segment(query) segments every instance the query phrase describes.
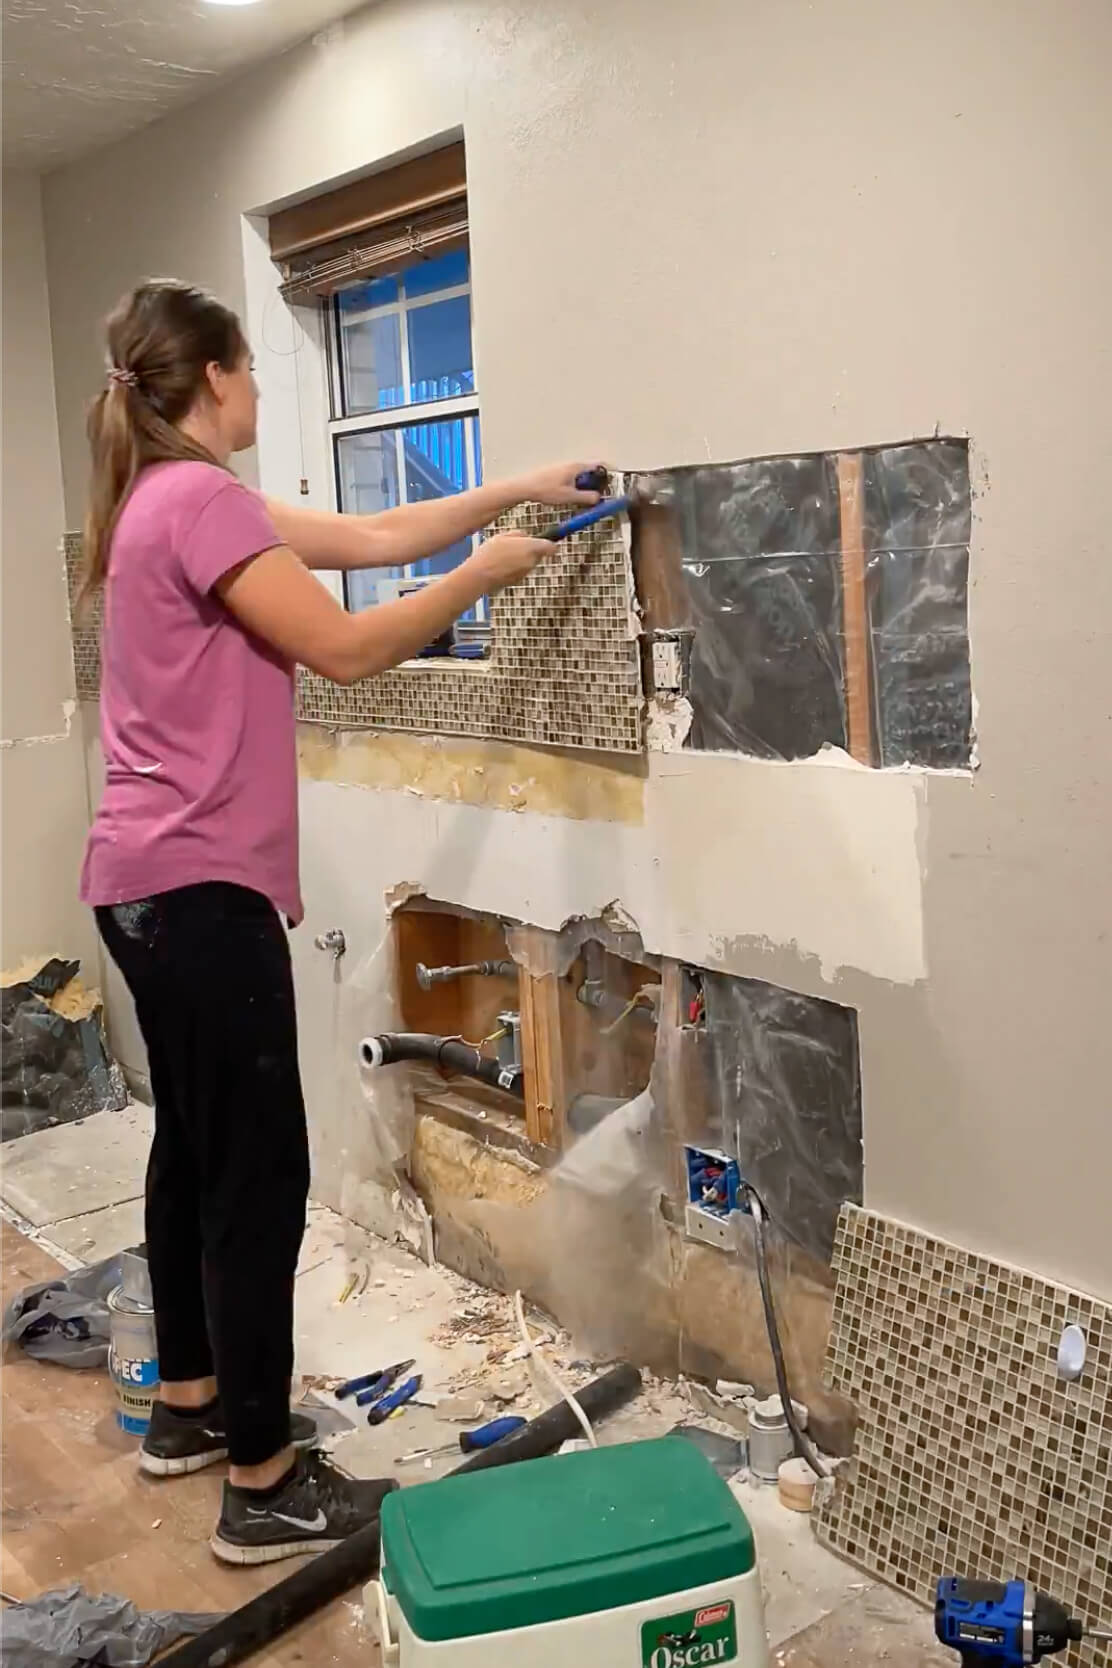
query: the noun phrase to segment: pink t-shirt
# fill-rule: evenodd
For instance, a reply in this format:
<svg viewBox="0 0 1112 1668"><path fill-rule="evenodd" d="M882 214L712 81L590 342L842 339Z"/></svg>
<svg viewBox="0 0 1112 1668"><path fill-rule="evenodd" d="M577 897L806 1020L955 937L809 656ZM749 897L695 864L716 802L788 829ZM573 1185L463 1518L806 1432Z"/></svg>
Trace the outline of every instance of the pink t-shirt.
<svg viewBox="0 0 1112 1668"><path fill-rule="evenodd" d="M205 881L230 881L264 894L294 923L302 917L298 872L297 772L292 668L280 655L240 625L212 589L234 566L282 542L259 497L220 468L197 461L154 464L141 475L121 511L110 545L102 644L101 733L107 781L86 849L80 896L90 905L114 904Z"/></svg>

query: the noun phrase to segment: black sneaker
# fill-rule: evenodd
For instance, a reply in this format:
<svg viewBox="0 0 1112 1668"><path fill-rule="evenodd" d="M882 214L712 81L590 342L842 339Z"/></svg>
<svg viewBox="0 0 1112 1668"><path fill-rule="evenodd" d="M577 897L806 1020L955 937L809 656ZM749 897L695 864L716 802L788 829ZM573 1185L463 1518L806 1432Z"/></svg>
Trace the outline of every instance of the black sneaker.
<svg viewBox="0 0 1112 1668"><path fill-rule="evenodd" d="M293 1556L330 1550L377 1518L383 1498L398 1486L394 1479L358 1481L337 1470L318 1449L299 1455L291 1478L271 1497L225 1483L220 1517L210 1544L215 1555L224 1562L240 1565L269 1563Z"/></svg>
<svg viewBox="0 0 1112 1668"><path fill-rule="evenodd" d="M152 1408L150 1425L140 1450L140 1468L149 1475L164 1477L190 1474L226 1459L228 1451L224 1417L218 1403L205 1418L184 1417L167 1404L156 1400ZM310 1417L290 1410L290 1441L298 1448L312 1447L318 1440L317 1427Z"/></svg>

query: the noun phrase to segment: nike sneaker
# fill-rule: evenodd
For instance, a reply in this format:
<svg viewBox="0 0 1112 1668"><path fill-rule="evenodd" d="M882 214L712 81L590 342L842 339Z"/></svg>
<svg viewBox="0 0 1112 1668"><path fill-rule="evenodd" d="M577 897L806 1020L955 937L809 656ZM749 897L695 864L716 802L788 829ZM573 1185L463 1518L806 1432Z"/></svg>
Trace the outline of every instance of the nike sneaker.
<svg viewBox="0 0 1112 1668"><path fill-rule="evenodd" d="M240 1565L268 1563L293 1556L330 1550L377 1518L383 1498L397 1486L395 1479L354 1480L330 1463L318 1449L299 1455L293 1472L271 1492L243 1489L226 1482L219 1521L210 1544L215 1555L224 1562Z"/></svg>
<svg viewBox="0 0 1112 1668"><path fill-rule="evenodd" d="M150 1425L140 1450L140 1468L149 1475L163 1477L191 1474L225 1459L228 1453L226 1429L219 1401L210 1409L196 1414L182 1414L159 1399L153 1404ZM290 1410L290 1441L296 1448L308 1448L318 1441L317 1427L310 1417Z"/></svg>

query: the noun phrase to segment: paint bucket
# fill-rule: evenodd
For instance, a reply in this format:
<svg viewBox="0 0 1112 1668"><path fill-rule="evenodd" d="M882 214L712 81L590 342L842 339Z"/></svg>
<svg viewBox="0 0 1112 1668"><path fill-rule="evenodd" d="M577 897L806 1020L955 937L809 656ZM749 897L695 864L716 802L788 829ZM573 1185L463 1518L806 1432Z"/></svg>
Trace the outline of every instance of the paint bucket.
<svg viewBox="0 0 1112 1668"><path fill-rule="evenodd" d="M116 1392L117 1402L116 1420L120 1428L130 1435L145 1436L149 1428L152 1406L158 1388L159 1374L153 1307L141 1299L128 1294L121 1284L110 1293L107 1300L110 1316L109 1372Z"/></svg>
<svg viewBox="0 0 1112 1668"><path fill-rule="evenodd" d="M750 1475L760 1481L777 1483L780 1465L794 1454L794 1441L779 1395L773 1395L762 1401L751 1402L748 1406L748 1434ZM800 1425L805 1427L807 1420L807 1408L793 1400L793 1408Z"/></svg>

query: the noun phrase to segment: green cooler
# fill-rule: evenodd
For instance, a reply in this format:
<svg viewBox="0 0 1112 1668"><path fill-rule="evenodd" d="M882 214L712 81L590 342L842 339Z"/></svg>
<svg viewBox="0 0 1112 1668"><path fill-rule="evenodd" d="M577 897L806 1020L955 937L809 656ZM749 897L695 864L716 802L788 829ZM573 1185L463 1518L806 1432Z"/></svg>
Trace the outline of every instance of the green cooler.
<svg viewBox="0 0 1112 1668"><path fill-rule="evenodd" d="M406 1488L383 1502L381 1575L365 1591L367 1621L380 1642L384 1664L408 1668L648 1668L700 1668L703 1664L736 1663L742 1668L768 1668L769 1661L752 1530L733 1494L698 1450L682 1438L670 1437L529 1461Z"/></svg>

